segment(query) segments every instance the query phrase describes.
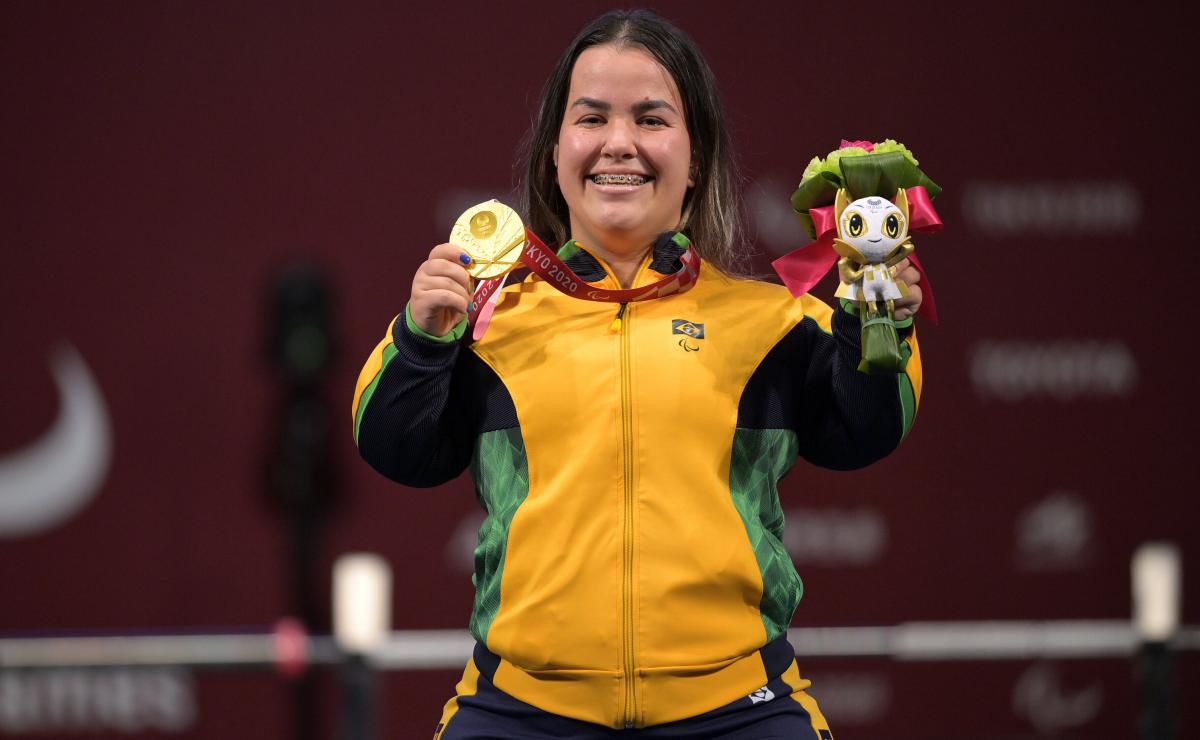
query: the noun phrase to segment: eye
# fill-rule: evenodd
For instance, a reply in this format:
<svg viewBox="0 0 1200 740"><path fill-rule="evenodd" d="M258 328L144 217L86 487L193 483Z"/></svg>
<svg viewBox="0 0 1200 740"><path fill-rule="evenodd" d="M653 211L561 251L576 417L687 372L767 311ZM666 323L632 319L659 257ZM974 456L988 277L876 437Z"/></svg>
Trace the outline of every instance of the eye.
<svg viewBox="0 0 1200 740"><path fill-rule="evenodd" d="M865 230L865 222L861 214L857 212L852 212L846 220L847 233L852 237L857 237L862 236Z"/></svg>
<svg viewBox="0 0 1200 740"><path fill-rule="evenodd" d="M901 221L898 215L893 213L888 215L885 221L884 228L885 234L890 238L897 239L901 229Z"/></svg>
<svg viewBox="0 0 1200 740"><path fill-rule="evenodd" d="M603 124L604 120L602 117L596 114L588 114L579 119L578 123L582 125L591 126L595 126Z"/></svg>
<svg viewBox="0 0 1200 740"><path fill-rule="evenodd" d="M663 119L655 117L648 117L641 119L641 124L656 128L666 126L666 123Z"/></svg>

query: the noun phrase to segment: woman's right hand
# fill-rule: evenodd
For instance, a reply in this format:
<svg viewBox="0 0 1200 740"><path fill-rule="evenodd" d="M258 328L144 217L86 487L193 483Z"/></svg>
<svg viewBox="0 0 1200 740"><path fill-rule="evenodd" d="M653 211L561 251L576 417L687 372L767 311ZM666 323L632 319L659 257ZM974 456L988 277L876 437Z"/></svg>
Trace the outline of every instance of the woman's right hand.
<svg viewBox="0 0 1200 740"><path fill-rule="evenodd" d="M411 318L416 325L429 334L440 337L448 334L465 316L472 294L471 278L465 267L470 258L461 247L447 243L432 248L427 260L419 267L413 279L409 309Z"/></svg>

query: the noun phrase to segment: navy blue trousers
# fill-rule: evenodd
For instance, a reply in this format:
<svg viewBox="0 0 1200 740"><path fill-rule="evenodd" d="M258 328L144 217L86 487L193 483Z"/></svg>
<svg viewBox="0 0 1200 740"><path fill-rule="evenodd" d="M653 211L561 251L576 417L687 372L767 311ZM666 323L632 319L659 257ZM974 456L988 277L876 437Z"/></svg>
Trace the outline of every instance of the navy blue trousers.
<svg viewBox="0 0 1200 740"><path fill-rule="evenodd" d="M506 694L495 687L485 671L479 676L476 693L457 697L458 708L444 726L439 725L433 740L829 740L833 738L822 717L813 717L800 700L815 709L815 704L804 692L794 697L792 687L780 677L774 677L762 690L696 717L641 729L618 730L546 712Z"/></svg>

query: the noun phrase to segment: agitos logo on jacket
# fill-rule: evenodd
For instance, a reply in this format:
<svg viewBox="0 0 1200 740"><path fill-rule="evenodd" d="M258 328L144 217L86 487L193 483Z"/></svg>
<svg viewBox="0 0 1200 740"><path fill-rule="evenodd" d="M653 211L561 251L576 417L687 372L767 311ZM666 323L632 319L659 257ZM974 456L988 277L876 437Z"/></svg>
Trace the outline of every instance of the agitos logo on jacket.
<svg viewBox="0 0 1200 740"><path fill-rule="evenodd" d="M697 324L684 319L672 319L672 334L679 334L684 336L680 338L678 344L686 351L698 351L700 347L691 340L702 340L704 337L704 324Z"/></svg>

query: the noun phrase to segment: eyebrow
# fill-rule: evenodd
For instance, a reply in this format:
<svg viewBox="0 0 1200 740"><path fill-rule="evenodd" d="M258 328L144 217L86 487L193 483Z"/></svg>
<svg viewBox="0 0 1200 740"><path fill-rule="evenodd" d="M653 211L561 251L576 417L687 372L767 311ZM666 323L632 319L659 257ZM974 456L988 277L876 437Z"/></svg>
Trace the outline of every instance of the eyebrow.
<svg viewBox="0 0 1200 740"><path fill-rule="evenodd" d="M635 113L642 113L653 110L660 109L666 109L678 115L678 111L669 102L659 99L650 99L635 103L632 108ZM574 101L570 107L573 108L581 106L606 111L611 109L612 105L608 102L588 97L580 97Z"/></svg>

